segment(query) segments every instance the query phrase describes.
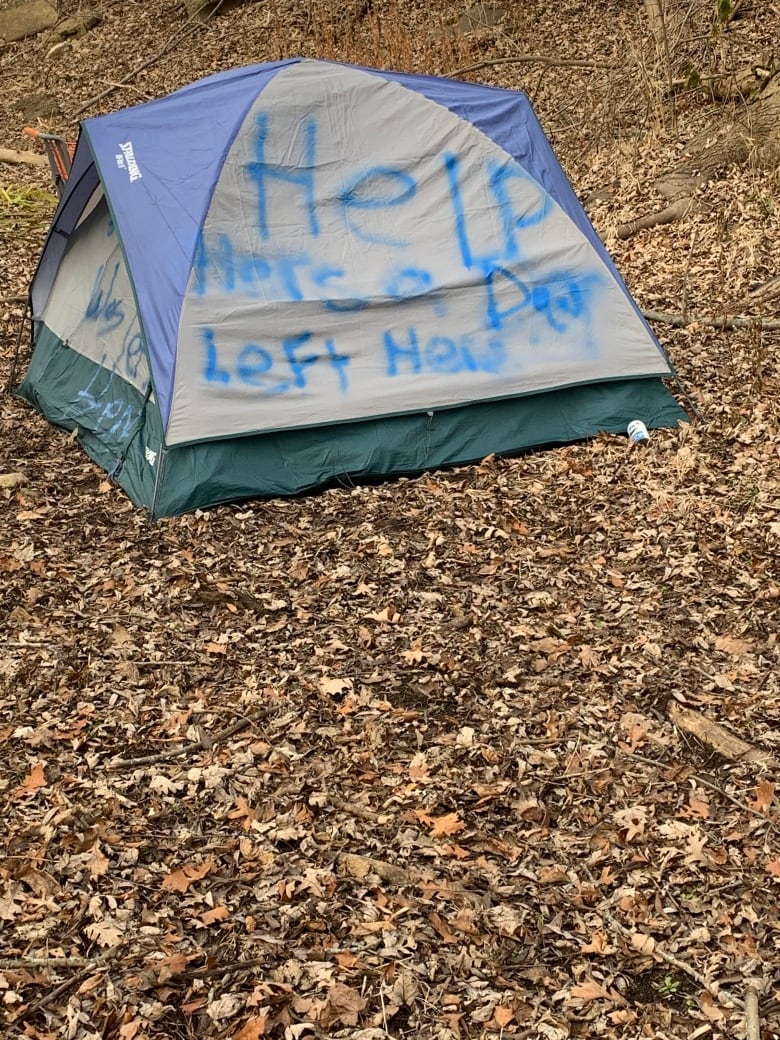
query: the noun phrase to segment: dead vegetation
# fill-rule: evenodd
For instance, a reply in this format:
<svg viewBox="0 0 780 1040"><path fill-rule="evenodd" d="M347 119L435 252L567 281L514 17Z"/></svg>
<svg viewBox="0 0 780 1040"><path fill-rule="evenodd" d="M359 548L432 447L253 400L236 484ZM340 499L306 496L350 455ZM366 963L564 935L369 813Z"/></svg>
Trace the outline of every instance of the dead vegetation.
<svg viewBox="0 0 780 1040"><path fill-rule="evenodd" d="M6 1035L48 1038L379 1038L757 1037L780 1037L778 950L780 691L780 427L777 294L780 188L777 164L747 159L696 185L681 219L620 240L619 227L651 207L653 183L725 110L705 89L674 90L674 110L640 6L523 3L495 22L453 32L463 11L447 3L333 5L267 0L191 23L179 3L95 2L103 21L47 60L48 41L36 38L0 51L0 146L24 150L17 100L44 91L59 103L51 128L73 134L72 115L104 91L89 113L151 97L226 66L298 53L439 74L483 63L472 76L526 90L638 303L685 321L656 325L703 418L681 430L656 433L643 453L616 437L374 487L342 488L301 500L246 503L149 525L74 446L8 394L1 396L0 543L0 790L6 834L0 866L0 983ZM45 231L39 210L49 186L45 168L0 165L0 376L5 384L15 352L24 294ZM705 73L741 68L780 37L780 9L753 3L693 53ZM519 53L569 63L515 62ZM76 1L59 4L63 18L82 11Z"/></svg>

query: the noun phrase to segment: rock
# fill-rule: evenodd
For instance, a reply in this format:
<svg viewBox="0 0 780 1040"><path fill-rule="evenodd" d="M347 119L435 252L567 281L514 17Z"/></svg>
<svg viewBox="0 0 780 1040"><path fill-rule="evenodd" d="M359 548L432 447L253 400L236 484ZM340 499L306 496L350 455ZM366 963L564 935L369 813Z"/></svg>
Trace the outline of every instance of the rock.
<svg viewBox="0 0 780 1040"><path fill-rule="evenodd" d="M55 45L66 40L84 35L102 22L102 16L93 11L88 11L83 14L67 18L60 22L49 35L48 41L51 45Z"/></svg>
<svg viewBox="0 0 780 1040"><path fill-rule="evenodd" d="M58 15L52 4L44 0L0 0L0 42L12 42L38 33L45 29L49 28L56 23Z"/></svg>
<svg viewBox="0 0 780 1040"><path fill-rule="evenodd" d="M45 94L33 94L19 98L14 104L14 108L21 113L23 119L27 124L39 120L45 120L60 113L60 107L58 101L52 96Z"/></svg>

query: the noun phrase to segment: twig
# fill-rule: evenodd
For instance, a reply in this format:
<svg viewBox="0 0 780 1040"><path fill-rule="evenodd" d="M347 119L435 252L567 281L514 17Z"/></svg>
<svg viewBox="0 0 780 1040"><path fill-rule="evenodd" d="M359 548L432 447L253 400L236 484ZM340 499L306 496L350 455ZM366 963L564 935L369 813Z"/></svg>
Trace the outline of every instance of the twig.
<svg viewBox="0 0 780 1040"><path fill-rule="evenodd" d="M27 295L20 295L16 296L12 295L10 296L4 296L0 297L0 305L6 305L4 304L27 302Z"/></svg>
<svg viewBox="0 0 780 1040"><path fill-rule="evenodd" d="M193 660L178 658L180 659L166 659L156 660L150 659L132 660L130 661L138 667L167 666L190 666L198 663Z"/></svg>
<svg viewBox="0 0 780 1040"><path fill-rule="evenodd" d="M690 779L720 795L742 811L758 817L767 825L770 830L776 831L780 829L771 818L764 813L751 807L751 806L732 795L721 786L698 773L688 774ZM659 761L621 749L620 754L640 762L657 767L667 767L671 764L667 761Z"/></svg>
<svg viewBox="0 0 780 1040"><path fill-rule="evenodd" d="M746 1040L760 1040L760 1030L759 999L758 992L755 986L748 986L745 998L745 1030Z"/></svg>
<svg viewBox="0 0 780 1040"><path fill-rule="evenodd" d="M583 59L566 59L543 55L523 54L510 57L506 57L484 60L448 73L450 77L459 76L486 68L502 64L514 64L533 63L554 66L603 69L613 69L617 67L613 64Z"/></svg>
<svg viewBox="0 0 780 1040"><path fill-rule="evenodd" d="M182 974L189 976L195 976L199 978L206 978L219 976L240 971L246 969L268 966L268 957L256 958L228 963L211 968L200 968L186 969ZM270 939L265 939L264 941L279 945L283 945L282 940ZM252 938L256 938L253 934Z"/></svg>
<svg viewBox="0 0 780 1040"><path fill-rule="evenodd" d="M92 97L77 110L68 117L69 121L74 122L90 108L112 94L116 90L125 87L140 73L159 61L167 52L194 32L214 15L222 5L222 0L210 11L206 13L205 18L201 17L208 4L204 0L203 4L188 18L178 32L173 35L159 51L134 68L117 82L111 84L102 91Z"/></svg>
<svg viewBox="0 0 780 1040"><path fill-rule="evenodd" d="M118 955L125 944L120 945L104 952L101 956L86 962L78 972L61 983L42 997L28 1008L26 1014L30 1015L53 1002L57 997L80 982L94 971L104 966Z"/></svg>
<svg viewBox="0 0 780 1040"><path fill-rule="evenodd" d="M0 640L0 646L17 649L28 648L53 648L56 644L49 641L24 641Z"/></svg>
<svg viewBox="0 0 780 1040"><path fill-rule="evenodd" d="M9 958L0 958L0 970L8 970L32 968L44 968L59 969L91 967L97 963L97 959L92 959L80 957L13 957Z"/></svg>
<svg viewBox="0 0 780 1040"><path fill-rule="evenodd" d="M703 974L693 967L662 948L656 939L651 955L685 973L704 989L717 999L721 997L730 1002L739 1010L744 1010L746 1005L744 1001L730 991L714 982L709 981ZM619 934L633 942L633 933L615 918L610 911L600 906L598 911L609 925L615 929ZM591 876L592 883L596 884L595 879Z"/></svg>
<svg viewBox="0 0 780 1040"><path fill-rule="evenodd" d="M196 742L176 747L151 755L134 758L113 760L107 764L108 769L115 770L150 765L195 753L201 750L210 749L216 744L227 739L248 726L262 718L266 718L276 710L276 706L266 706L240 718L235 722L213 735L206 735Z"/></svg>
<svg viewBox="0 0 780 1040"><path fill-rule="evenodd" d="M739 1010L744 1010L747 1004L730 991L709 980L695 968L663 949L656 939L651 954L686 974L715 998L723 997ZM610 926L621 935L633 943L634 932L627 928L613 916L609 909L603 906L599 906L597 911ZM594 887L598 888L598 883L594 876L587 866L583 865L582 869L589 878Z"/></svg>
<svg viewBox="0 0 780 1040"><path fill-rule="evenodd" d="M644 317L650 320L672 325L683 328L693 324L698 324L718 329L727 329L750 328L754 326L767 330L775 330L780 329L780 320L759 317L737 316L712 317L663 312L649 309L642 311Z"/></svg>

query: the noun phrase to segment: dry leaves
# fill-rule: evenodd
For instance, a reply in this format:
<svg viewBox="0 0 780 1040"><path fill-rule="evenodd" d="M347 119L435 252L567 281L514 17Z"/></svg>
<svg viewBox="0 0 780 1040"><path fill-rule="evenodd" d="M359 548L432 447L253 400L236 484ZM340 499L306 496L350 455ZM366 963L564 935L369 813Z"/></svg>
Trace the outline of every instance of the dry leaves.
<svg viewBox="0 0 780 1040"><path fill-rule="evenodd" d="M0 396L0 501L4 507L0 553L0 777L5 833L0 869L3 1011L10 1036L163 1040L182 1035L235 1040L410 1037L475 1040L740 1036L740 1011L704 990L701 979L738 990L746 971L766 974L762 1036L780 1035L774 998L780 813L773 762L780 756L780 588L777 571L780 351L775 333L691 327L658 329L705 420L677 431L657 431L641 456L616 436L378 486L340 487L306 499L244 503L150 525L72 443L7 394ZM132 104L224 66L300 53L435 73L517 53L517 40L545 40L545 54L603 57L609 68L532 73L527 63L488 66L473 75L485 82L533 89L535 107L641 305L706 314L738 308L748 288L774 274L780 229L774 176L757 168L706 186L698 214L625 244L614 240L613 227L645 204L649 182L717 112L701 92L677 97L676 131L626 55L645 54L640 24L629 11L583 14L577 3L511 5L505 23L450 38L460 10L446 2L321 5L295 1L239 6L192 32L104 104ZM101 4L102 26L73 43L73 62L47 62L42 38L4 49L0 93L4 144L18 143L18 96L49 92L67 113L157 51L183 25L181 4ZM25 292L43 234L9 225L0 212L0 377L9 377ZM780 16L771 5L754 5L712 44L710 4L693 55L703 66L747 60L780 34ZM715 754L702 720L720 726L762 755Z"/></svg>

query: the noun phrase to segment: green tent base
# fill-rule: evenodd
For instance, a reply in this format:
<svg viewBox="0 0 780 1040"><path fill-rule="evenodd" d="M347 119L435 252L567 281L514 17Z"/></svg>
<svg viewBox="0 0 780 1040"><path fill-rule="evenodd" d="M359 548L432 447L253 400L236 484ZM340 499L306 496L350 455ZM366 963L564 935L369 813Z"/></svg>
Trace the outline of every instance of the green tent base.
<svg viewBox="0 0 780 1040"><path fill-rule="evenodd" d="M37 325L34 357L18 392L53 423L68 430L78 429L78 440L91 458L114 478L137 506L146 508L152 518L177 515L194 509L247 498L293 495L341 482L351 483L473 462L492 454L516 454L529 448L587 439L601 432L623 434L629 421L639 418L650 428L671 427L688 417L658 377L603 381L523 396L431 411L214 440L173 447L164 446L158 408L127 382L67 346L45 326Z"/></svg>

